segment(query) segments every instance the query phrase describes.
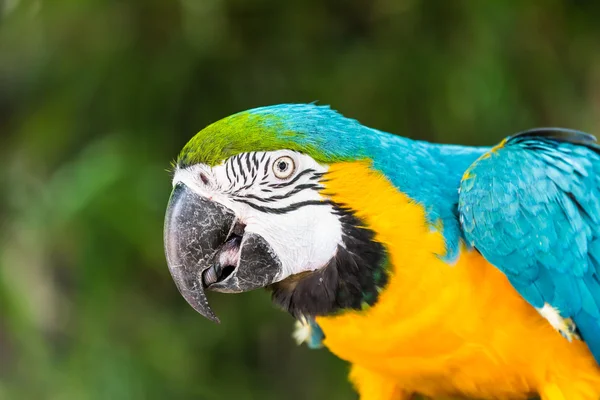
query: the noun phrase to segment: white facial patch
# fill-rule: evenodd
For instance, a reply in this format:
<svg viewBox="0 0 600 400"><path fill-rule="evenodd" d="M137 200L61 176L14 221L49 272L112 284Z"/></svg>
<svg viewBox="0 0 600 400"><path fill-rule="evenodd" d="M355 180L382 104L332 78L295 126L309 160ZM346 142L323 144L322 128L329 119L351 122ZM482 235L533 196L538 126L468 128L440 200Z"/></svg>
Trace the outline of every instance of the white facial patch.
<svg viewBox="0 0 600 400"><path fill-rule="evenodd" d="M279 281L291 275L324 267L335 254L338 246L342 244L342 226L333 206L320 192L322 186L320 179L328 168L318 163L310 157L293 151L283 150L281 151L244 153L231 157L221 164L213 167L202 164L198 164L175 171L173 184L182 183L201 196L220 203L234 212L239 222L246 225L245 232L252 232L264 238L275 252L282 264L282 270L275 281Z"/></svg>

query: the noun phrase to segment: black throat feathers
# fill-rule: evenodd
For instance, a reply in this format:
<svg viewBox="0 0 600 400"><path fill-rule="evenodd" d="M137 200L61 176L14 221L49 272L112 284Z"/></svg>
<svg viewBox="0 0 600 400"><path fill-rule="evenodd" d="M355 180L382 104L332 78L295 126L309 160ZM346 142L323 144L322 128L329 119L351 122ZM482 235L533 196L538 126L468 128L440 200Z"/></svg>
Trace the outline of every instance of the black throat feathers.
<svg viewBox="0 0 600 400"><path fill-rule="evenodd" d="M342 227L342 239L343 245L338 246L336 254L325 267L318 270L291 276L282 281L269 286L274 303L286 310L296 318L303 316L308 317L331 315L344 310L351 309L360 310L368 306L372 306L377 301L379 292L385 285L388 279L388 261L386 251L382 244L374 240L374 233L348 209L336 205L334 211L341 221Z"/></svg>

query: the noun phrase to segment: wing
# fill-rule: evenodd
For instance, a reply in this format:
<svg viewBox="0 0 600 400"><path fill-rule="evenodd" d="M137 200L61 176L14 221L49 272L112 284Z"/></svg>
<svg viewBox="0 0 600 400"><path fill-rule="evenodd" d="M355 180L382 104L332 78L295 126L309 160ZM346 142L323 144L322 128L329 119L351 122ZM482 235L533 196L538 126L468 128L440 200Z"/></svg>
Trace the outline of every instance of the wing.
<svg viewBox="0 0 600 400"><path fill-rule="evenodd" d="M600 149L593 136L581 132L550 128L524 132L509 138L476 161L466 172L461 182L459 200L459 214L466 241L479 250L486 259L504 273L518 292L531 304L541 311L553 308L563 319L571 319L600 364Z"/></svg>

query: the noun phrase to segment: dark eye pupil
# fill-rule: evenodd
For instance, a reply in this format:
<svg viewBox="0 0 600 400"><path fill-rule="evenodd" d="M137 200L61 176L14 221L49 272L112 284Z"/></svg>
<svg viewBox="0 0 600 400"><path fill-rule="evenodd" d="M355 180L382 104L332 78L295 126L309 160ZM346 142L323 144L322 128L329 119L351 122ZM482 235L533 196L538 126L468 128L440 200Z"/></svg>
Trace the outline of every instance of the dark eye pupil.
<svg viewBox="0 0 600 400"><path fill-rule="evenodd" d="M282 161L281 160L278 164L278 169L282 172L283 172L288 169L287 168L288 166L286 162Z"/></svg>

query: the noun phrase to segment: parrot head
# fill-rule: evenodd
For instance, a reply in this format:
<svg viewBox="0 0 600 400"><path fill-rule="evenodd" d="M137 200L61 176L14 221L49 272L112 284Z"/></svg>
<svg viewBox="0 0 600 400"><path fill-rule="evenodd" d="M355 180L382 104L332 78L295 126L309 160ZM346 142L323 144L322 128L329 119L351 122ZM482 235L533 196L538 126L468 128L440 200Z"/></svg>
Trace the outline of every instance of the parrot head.
<svg viewBox="0 0 600 400"><path fill-rule="evenodd" d="M344 117L327 107L301 104L264 107L232 115L205 128L186 144L175 163L172 192L167 208L164 231L165 252L170 272L182 296L200 314L216 322L217 318L209 305L205 294L206 290L229 293L244 292L259 288L270 288L275 302L297 317L326 315L348 308L359 309L374 301L379 288L385 283L386 274L382 273L386 259L384 246L375 240L375 234L345 205L332 200L326 190L329 169L332 164L367 159L373 132L355 121Z"/></svg>

